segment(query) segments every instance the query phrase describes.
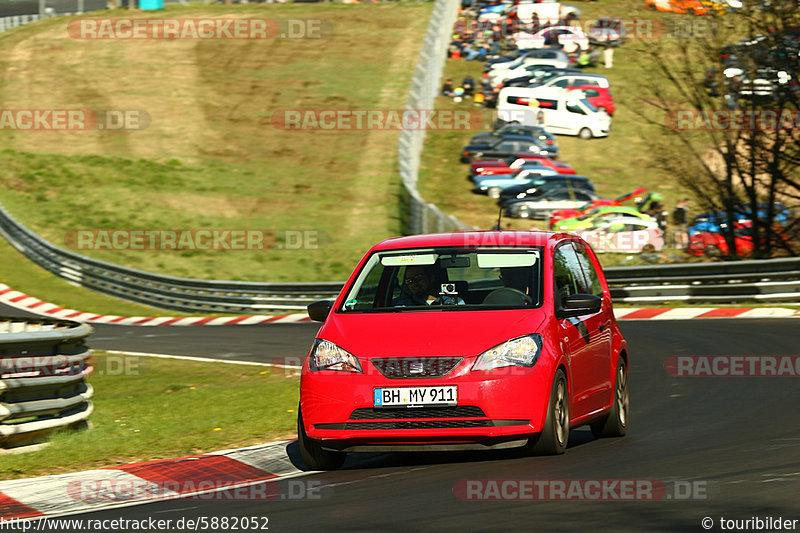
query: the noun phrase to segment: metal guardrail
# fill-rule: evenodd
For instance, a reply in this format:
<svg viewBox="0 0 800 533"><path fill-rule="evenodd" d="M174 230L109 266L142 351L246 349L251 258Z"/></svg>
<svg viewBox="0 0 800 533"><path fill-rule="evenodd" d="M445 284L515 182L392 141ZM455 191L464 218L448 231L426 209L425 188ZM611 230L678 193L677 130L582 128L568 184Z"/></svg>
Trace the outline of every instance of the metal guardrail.
<svg viewBox="0 0 800 533"><path fill-rule="evenodd" d="M278 311L305 310L307 304L322 298L329 298L336 295L342 286L342 282L294 283L267 283L232 281L202 280L161 275L125 267L80 255L60 248L44 240L17 221L4 208L0 207L0 234L18 250L36 263L58 276L78 285L109 295L160 308L199 313L264 313Z"/></svg>
<svg viewBox="0 0 800 533"><path fill-rule="evenodd" d="M800 303L800 258L690 264L657 265L634 267L613 267L604 269L615 302L638 304L650 304L663 302L710 303L736 303L758 301Z"/></svg>
<svg viewBox="0 0 800 533"><path fill-rule="evenodd" d="M91 359L91 351L84 343L93 330L90 326L71 321L52 319L32 319L0 317L0 447L8 448L32 443L53 430L83 426L93 410L92 401L93 389L85 380L94 370Z"/></svg>

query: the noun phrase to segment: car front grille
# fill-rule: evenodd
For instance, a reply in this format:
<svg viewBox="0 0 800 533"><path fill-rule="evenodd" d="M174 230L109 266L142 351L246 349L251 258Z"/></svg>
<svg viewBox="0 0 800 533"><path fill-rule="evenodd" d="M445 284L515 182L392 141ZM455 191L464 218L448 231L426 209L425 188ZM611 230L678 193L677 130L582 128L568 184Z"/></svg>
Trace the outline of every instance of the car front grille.
<svg viewBox="0 0 800 533"><path fill-rule="evenodd" d="M478 406L456 406L452 407L405 408L386 408L380 409L366 408L362 408L354 410L350 417L350 420L390 419L404 419L447 418L455 418L486 417L485 413Z"/></svg>
<svg viewBox="0 0 800 533"><path fill-rule="evenodd" d="M429 420L397 421L367 422L351 422L345 423L343 429L348 430L392 430L415 429L465 428L485 427L489 427L493 426L492 420Z"/></svg>
<svg viewBox="0 0 800 533"><path fill-rule="evenodd" d="M428 378L445 376L455 368L464 358L458 357L427 357L423 358L415 357L399 357L397 358L386 358L372 359L371 362L385 377L392 379L405 379Z"/></svg>

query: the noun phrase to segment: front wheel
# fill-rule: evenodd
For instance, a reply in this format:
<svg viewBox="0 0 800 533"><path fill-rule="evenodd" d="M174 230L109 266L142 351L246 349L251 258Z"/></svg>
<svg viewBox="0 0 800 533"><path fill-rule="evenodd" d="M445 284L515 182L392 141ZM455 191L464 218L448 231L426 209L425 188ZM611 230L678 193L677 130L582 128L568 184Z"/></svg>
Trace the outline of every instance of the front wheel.
<svg viewBox="0 0 800 533"><path fill-rule="evenodd" d="M541 433L536 437L529 440L526 446L526 451L533 455L555 455L564 453L568 443L570 427L569 406L569 393L566 378L563 371L559 369L556 373L554 380L545 423Z"/></svg>
<svg viewBox="0 0 800 533"><path fill-rule="evenodd" d="M585 140L590 139L593 137L591 130L585 127L580 130L578 135L579 137L580 138Z"/></svg>
<svg viewBox="0 0 800 533"><path fill-rule="evenodd" d="M627 367L624 360L620 357L615 380L614 391L614 395L609 413L605 419L591 424L591 431L596 438L609 437L618 437L626 435L629 410L630 398Z"/></svg>
<svg viewBox="0 0 800 533"><path fill-rule="evenodd" d="M302 414L298 407L298 418L297 422L298 442L302 459L307 467L312 470L334 470L339 468L343 463L347 453L324 450L318 442L308 437L305 431L302 418Z"/></svg>

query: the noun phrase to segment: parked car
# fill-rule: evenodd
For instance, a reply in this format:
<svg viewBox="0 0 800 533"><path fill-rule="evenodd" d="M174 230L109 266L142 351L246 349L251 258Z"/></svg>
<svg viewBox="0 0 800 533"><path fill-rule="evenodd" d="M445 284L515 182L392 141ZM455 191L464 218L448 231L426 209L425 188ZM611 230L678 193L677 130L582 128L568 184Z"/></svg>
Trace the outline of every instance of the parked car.
<svg viewBox="0 0 800 533"><path fill-rule="evenodd" d="M639 212L635 207L619 206L601 206L592 209L584 215L573 218L561 220L553 229L564 231L573 231L592 228L601 223L601 219L609 220L623 216L630 216L654 222L654 218L646 214Z"/></svg>
<svg viewBox="0 0 800 533"><path fill-rule="evenodd" d="M468 162L475 160L490 158L506 158L519 153L526 153L549 155L550 153L549 146L536 138L519 136L508 136L491 145L468 145L461 150L461 162Z"/></svg>
<svg viewBox="0 0 800 533"><path fill-rule="evenodd" d="M569 90L578 90L583 92L587 100L593 104L596 108L605 110L609 116L613 116L615 109L615 103L610 88L606 88L594 86L577 85L579 86L570 86L566 88Z"/></svg>
<svg viewBox="0 0 800 533"><path fill-rule="evenodd" d="M559 68L543 66L531 72L529 75L508 79L497 85L501 88L514 86L521 87L532 87L537 86L547 81L553 77L564 74L582 74L584 71L578 68Z"/></svg>
<svg viewBox="0 0 800 533"><path fill-rule="evenodd" d="M558 172L545 168L537 168L539 169L520 170L511 174L495 176L475 176L473 180L474 185L473 192L480 194L485 194L492 198L499 198L501 191L508 187L520 185L530 187L534 187L538 184L542 184L547 181L541 178L552 176L556 176Z"/></svg>
<svg viewBox="0 0 800 533"><path fill-rule="evenodd" d="M577 230L573 232L589 243L597 253L639 253L643 251L661 251L664 247L664 234L655 220L648 220L637 217L627 216L602 217L595 222L589 229Z"/></svg>
<svg viewBox="0 0 800 533"><path fill-rule="evenodd" d="M595 207L606 206L618 206L646 192L646 188L638 188L630 193L626 193L612 200L602 199L598 199L584 205L576 209L568 209L556 211L552 213L550 218L551 228L555 226L558 222L565 219L578 217L586 214Z"/></svg>
<svg viewBox="0 0 800 533"><path fill-rule="evenodd" d="M556 171L560 174L576 174L575 169L563 162L556 161L549 157L531 154L518 154L518 157L512 156L504 160L488 161L475 161L471 163L471 175L479 175L483 176L492 175L508 174L525 167L528 164L533 161L538 162L540 165L548 167Z"/></svg>
<svg viewBox="0 0 800 533"><path fill-rule="evenodd" d="M558 175L542 176L531 184L519 184L504 188L500 191L500 195L498 199L498 205L503 208L515 201L527 198L532 198L545 192L550 190L567 187L594 192L595 188L587 176L563 175Z"/></svg>
<svg viewBox="0 0 800 533"><path fill-rule="evenodd" d="M719 212L707 212L696 215L692 222L687 229L690 236L696 233L704 232L719 233L722 225L730 223L726 213L721 211ZM776 202L773 208L774 214L774 218L773 222L779 226L783 226L790 220L791 214L788 208L782 202ZM746 222L751 215L747 202L735 210L735 215L734 224L741 224ZM768 203L759 203L757 206L757 215L759 219L766 220Z"/></svg>
<svg viewBox="0 0 800 533"><path fill-rule="evenodd" d="M594 192L584 189L568 187L561 187L545 191L540 194L512 200L505 204L504 210L507 217L512 218L547 219L550 213L556 210L576 207L598 198Z"/></svg>
<svg viewBox="0 0 800 533"><path fill-rule="evenodd" d="M514 50L498 58L487 60L484 65L484 71L488 71L493 68L496 68L495 65L506 64L514 62L519 59L538 58L542 58L553 59L560 58L569 63L569 56L562 50L555 48L543 48L545 49Z"/></svg>
<svg viewBox="0 0 800 533"><path fill-rule="evenodd" d="M341 467L347 453L360 451L447 450L521 446L526 454L560 454L566 450L570 430L588 424L595 436L624 436L629 421L628 348L615 318L610 293L597 256L579 237L562 233L502 231L422 235L389 239L376 245L362 258L335 300L318 301L308 306L309 317L323 323L302 366L297 424L299 453L306 467L315 471Z"/></svg>
<svg viewBox="0 0 800 533"><path fill-rule="evenodd" d="M470 145L479 144L492 144L507 136L514 135L518 135L536 138L547 146L548 154L552 157L558 154L558 149L555 136L540 126L528 126L517 124L506 124L491 132L477 134L472 137L469 143Z"/></svg>
<svg viewBox="0 0 800 533"><path fill-rule="evenodd" d="M610 88L610 83L606 76L598 74L580 73L564 73L553 75L546 78L536 85L530 87L533 89L556 88L568 90L575 89L579 87L606 88Z"/></svg>
<svg viewBox="0 0 800 533"><path fill-rule="evenodd" d="M556 48L544 48L521 51L518 58L509 62L503 62L489 63L485 64L484 71L490 73L502 70L510 70L526 66L532 64L548 65L560 68L564 68L568 67L570 62L569 57L563 50Z"/></svg>
<svg viewBox="0 0 800 533"><path fill-rule="evenodd" d="M565 91L557 87L540 87L530 88L508 87L501 90L498 96L497 113L498 119L507 122L517 121L523 124L542 125L552 133L566 135L576 135L583 139L608 136L611 128L611 118L604 110L600 110L587 100L583 91Z"/></svg>
<svg viewBox="0 0 800 533"><path fill-rule="evenodd" d="M724 235L719 232L705 231L701 231L690 234L687 253L696 256L705 256L711 258L721 257L730 255L730 248ZM754 244L752 234L752 221L747 220L734 223L734 242L736 250L736 255L744 257L751 255L754 249Z"/></svg>
<svg viewBox="0 0 800 533"><path fill-rule="evenodd" d="M554 46L560 46L567 53L572 53L581 50L586 50L589 46L589 42L588 38L581 28L577 26L552 26L540 30L535 33L524 32L524 31L513 33L511 38L517 48L521 49L542 48Z"/></svg>
<svg viewBox="0 0 800 533"><path fill-rule="evenodd" d="M527 62L513 68L497 68L488 72L489 81L493 87L504 83L508 80L526 76L541 76L550 70L542 67L561 68L567 68L568 65L559 60L553 60L547 63L540 59L536 59L529 62Z"/></svg>

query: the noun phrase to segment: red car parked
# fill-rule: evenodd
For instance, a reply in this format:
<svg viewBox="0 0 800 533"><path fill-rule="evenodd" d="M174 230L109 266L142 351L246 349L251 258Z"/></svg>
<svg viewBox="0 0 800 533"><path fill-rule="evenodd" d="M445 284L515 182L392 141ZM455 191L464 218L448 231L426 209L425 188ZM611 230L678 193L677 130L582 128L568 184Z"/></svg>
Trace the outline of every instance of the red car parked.
<svg viewBox="0 0 800 533"><path fill-rule="evenodd" d="M583 216L596 207L603 206L616 206L621 205L625 202L645 192L648 189L642 188L638 188L632 192L624 194L613 200L602 199L598 199L588 203L577 209L566 209L554 211L550 217L550 227L552 228L561 220Z"/></svg>
<svg viewBox="0 0 800 533"><path fill-rule="evenodd" d="M586 95L586 99L596 107L600 108L604 108L609 116L612 116L615 110L615 105L613 97L609 88L605 88L596 86L581 85L579 86L569 86L567 90L582 90Z"/></svg>
<svg viewBox="0 0 800 533"><path fill-rule="evenodd" d="M491 231L411 236L386 240L373 247L360 261L336 300L316 302L308 306L310 318L324 322L302 368L298 422L299 446L304 463L311 469L339 468L347 452L446 449L476 449L522 446L530 453L557 454L565 452L570 429L589 424L596 436L623 436L626 432L629 409L627 344L614 318L609 290L596 255L582 239L567 233Z"/></svg>
<svg viewBox="0 0 800 533"><path fill-rule="evenodd" d="M487 160L475 161L470 164L470 169L471 175L486 175L511 174L521 167L527 161L537 161L548 168L556 171L560 174L576 174L575 169L566 163L559 162L545 156L529 154L519 154L502 160Z"/></svg>

